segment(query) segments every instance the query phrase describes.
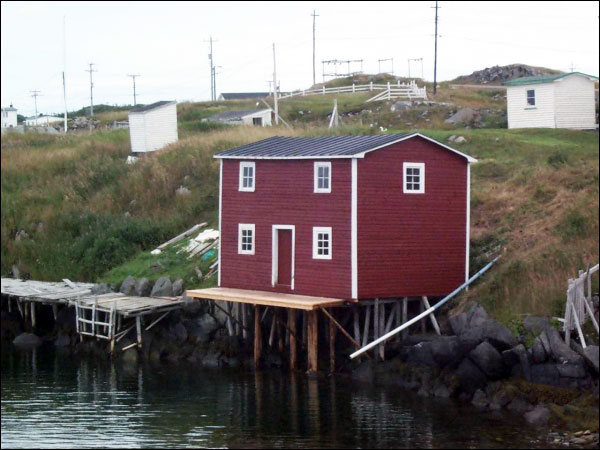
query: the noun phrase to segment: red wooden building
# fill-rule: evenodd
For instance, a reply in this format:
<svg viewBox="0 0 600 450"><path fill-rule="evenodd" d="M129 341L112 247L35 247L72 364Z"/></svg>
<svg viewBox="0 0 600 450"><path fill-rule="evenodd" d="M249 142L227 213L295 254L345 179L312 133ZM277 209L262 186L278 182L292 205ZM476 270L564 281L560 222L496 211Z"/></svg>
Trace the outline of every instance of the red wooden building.
<svg viewBox="0 0 600 450"><path fill-rule="evenodd" d="M469 262L469 240L470 164L476 159L420 134L402 135L309 137L274 137L219 153L214 157L220 159L220 192L219 215L221 235L219 255L219 286L224 287L346 299L388 298L422 296L439 296L451 292L468 278Z"/></svg>

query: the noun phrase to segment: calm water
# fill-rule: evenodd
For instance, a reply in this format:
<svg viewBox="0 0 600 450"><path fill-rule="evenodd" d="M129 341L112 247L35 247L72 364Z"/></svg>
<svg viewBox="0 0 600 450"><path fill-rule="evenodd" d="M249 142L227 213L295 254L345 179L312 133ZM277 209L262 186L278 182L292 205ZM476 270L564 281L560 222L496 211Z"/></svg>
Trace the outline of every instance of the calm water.
<svg viewBox="0 0 600 450"><path fill-rule="evenodd" d="M426 399L391 388L369 388L342 378L309 379L303 375L291 376L280 372L252 373L248 372L212 371L181 365L141 366L131 369L89 360L79 360L59 355L46 348L31 352L18 352L3 347L1 370L1 448L54 447L82 448L93 447L231 447L235 448L290 447L302 448L377 447L383 448L406 447L544 447L539 437L544 435L543 431L524 427L520 418L506 414L480 412L470 407L461 407L450 401Z"/></svg>

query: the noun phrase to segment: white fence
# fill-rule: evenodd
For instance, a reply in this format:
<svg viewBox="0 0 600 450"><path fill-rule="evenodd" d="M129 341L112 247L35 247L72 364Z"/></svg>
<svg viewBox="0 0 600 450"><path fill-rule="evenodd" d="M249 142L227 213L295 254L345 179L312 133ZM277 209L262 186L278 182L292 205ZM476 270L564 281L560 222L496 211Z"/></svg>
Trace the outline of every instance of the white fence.
<svg viewBox="0 0 600 450"><path fill-rule="evenodd" d="M600 269L598 264L593 267L589 268L585 271L579 271L579 277L575 279L570 279L568 283L567 298L564 322L565 339L568 345L570 338L570 334L576 328L583 348L587 347L585 341L581 327L587 320L588 315L589 316L597 333L599 330L598 324L595 318L592 303L592 299L591 276ZM587 289L587 296L584 294Z"/></svg>
<svg viewBox="0 0 600 450"><path fill-rule="evenodd" d="M427 99L426 88L419 88L414 80L406 84L399 81L397 83L377 84L371 83L363 85L356 85L326 88L325 86L316 89L296 91L278 96L280 100L298 96L319 95L365 92L382 91L366 102L381 100L398 98L417 99Z"/></svg>

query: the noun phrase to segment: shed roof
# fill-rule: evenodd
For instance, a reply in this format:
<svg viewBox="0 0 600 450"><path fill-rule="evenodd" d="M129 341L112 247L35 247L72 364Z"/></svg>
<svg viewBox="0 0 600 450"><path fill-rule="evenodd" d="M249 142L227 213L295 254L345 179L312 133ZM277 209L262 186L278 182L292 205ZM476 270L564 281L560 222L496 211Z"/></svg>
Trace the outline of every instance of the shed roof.
<svg viewBox="0 0 600 450"><path fill-rule="evenodd" d="M598 77L579 72L569 72L571 73L566 73L554 75L524 77L508 81L504 83L507 86L517 86L521 85L534 84L548 83L573 75L578 75L583 76L596 81L598 80Z"/></svg>
<svg viewBox="0 0 600 450"><path fill-rule="evenodd" d="M133 108L128 112L132 113L142 113L173 103L177 103L174 101L161 101L151 104L147 105L137 106Z"/></svg>
<svg viewBox="0 0 600 450"><path fill-rule="evenodd" d="M2 111L16 111L18 110L11 105L10 107L1 108Z"/></svg>
<svg viewBox="0 0 600 450"><path fill-rule="evenodd" d="M368 136L336 136L314 137L286 137L276 136L215 154L215 158L222 159L309 159L332 158L362 158L368 152L408 139L418 136L430 141L467 159L468 162L475 162L475 159L448 146L418 133L399 134Z"/></svg>
<svg viewBox="0 0 600 450"><path fill-rule="evenodd" d="M212 115L214 116L209 117L209 120L233 120L237 119L241 120L244 117L258 113L261 113L265 111L271 111L266 109L256 110L255 108L251 110L238 110L228 111L218 114Z"/></svg>
<svg viewBox="0 0 600 450"><path fill-rule="evenodd" d="M223 93L219 94L226 100L235 99L245 99L262 98L267 97L272 94L268 92L242 92L238 93Z"/></svg>

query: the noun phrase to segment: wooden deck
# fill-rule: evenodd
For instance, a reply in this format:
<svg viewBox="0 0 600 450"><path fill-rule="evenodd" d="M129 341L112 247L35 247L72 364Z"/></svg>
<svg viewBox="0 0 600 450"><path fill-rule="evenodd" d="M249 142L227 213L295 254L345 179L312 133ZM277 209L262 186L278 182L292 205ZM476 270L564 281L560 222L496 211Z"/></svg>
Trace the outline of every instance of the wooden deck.
<svg viewBox="0 0 600 450"><path fill-rule="evenodd" d="M315 297L273 292L226 288L206 288L208 289L188 290L186 293L188 297L199 299L207 299L266 306L279 307L311 311L327 307L335 307L342 306L345 301L340 299L321 297Z"/></svg>
<svg viewBox="0 0 600 450"><path fill-rule="evenodd" d="M119 293L109 293L104 295L88 296L77 299L73 299L70 303L79 307L90 307L95 306L97 310L106 312L113 310L124 317L132 317L154 313L158 313L173 309L178 309L182 307L185 302L181 297L145 297L129 296Z"/></svg>
<svg viewBox="0 0 600 450"><path fill-rule="evenodd" d="M94 286L92 283L82 283L65 280L61 282L44 282L32 280L26 280L7 278L1 278L1 293L4 295L14 296L26 301L53 304L64 304L69 302L69 300L91 295L91 291Z"/></svg>

